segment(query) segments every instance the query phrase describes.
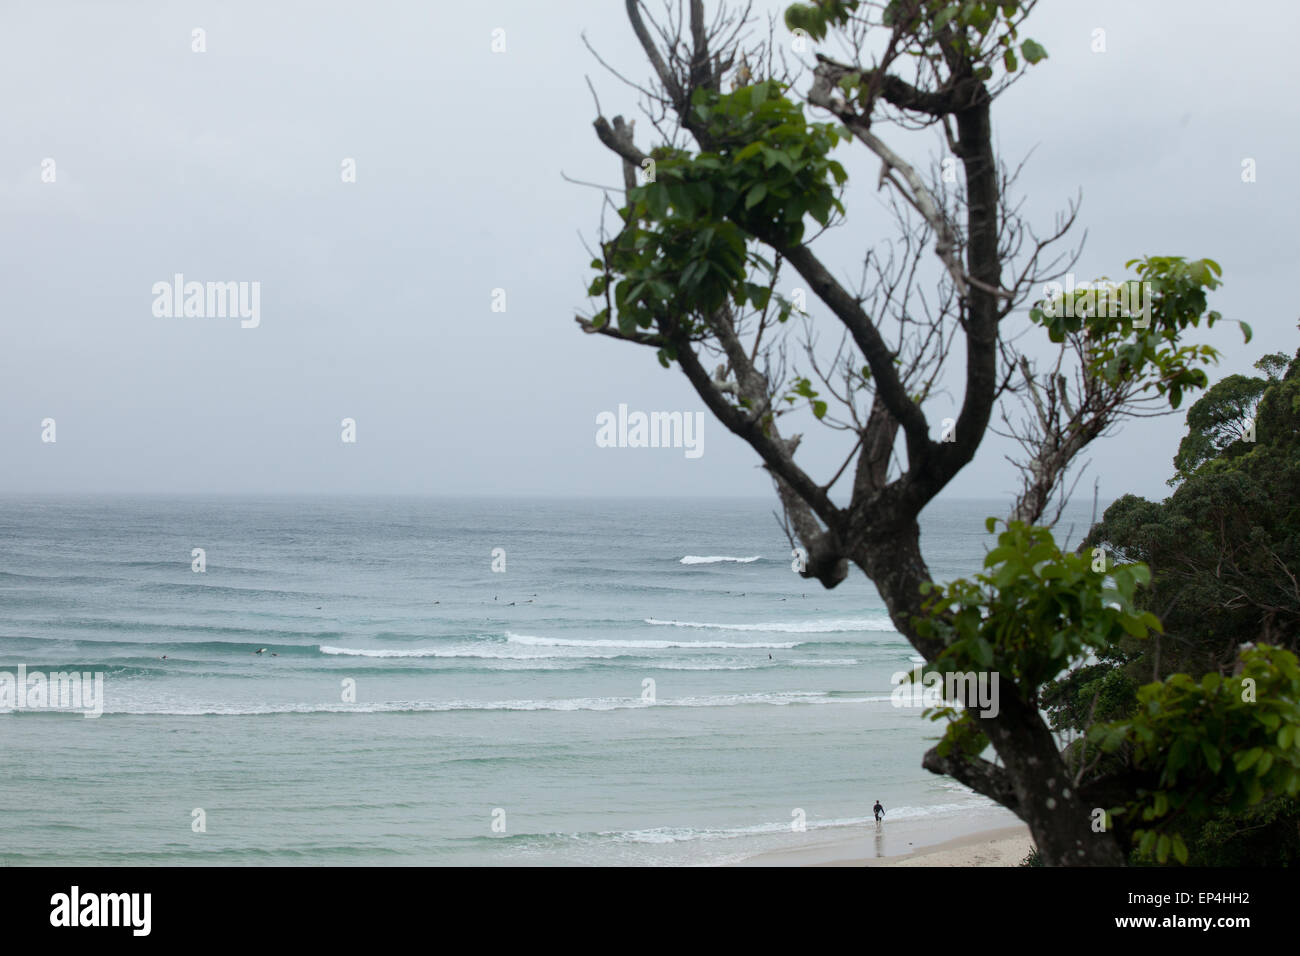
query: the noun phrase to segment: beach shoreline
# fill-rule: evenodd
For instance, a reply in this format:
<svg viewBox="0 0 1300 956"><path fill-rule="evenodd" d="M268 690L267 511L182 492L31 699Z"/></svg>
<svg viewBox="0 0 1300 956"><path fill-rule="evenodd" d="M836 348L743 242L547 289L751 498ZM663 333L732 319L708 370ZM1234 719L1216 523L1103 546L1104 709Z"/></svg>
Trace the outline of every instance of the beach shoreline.
<svg viewBox="0 0 1300 956"><path fill-rule="evenodd" d="M910 820L851 828L852 832L793 848L763 852L733 864L739 866L1018 866L1032 849L1033 841L1027 827L1009 814L983 814L979 829L971 830L966 820Z"/></svg>

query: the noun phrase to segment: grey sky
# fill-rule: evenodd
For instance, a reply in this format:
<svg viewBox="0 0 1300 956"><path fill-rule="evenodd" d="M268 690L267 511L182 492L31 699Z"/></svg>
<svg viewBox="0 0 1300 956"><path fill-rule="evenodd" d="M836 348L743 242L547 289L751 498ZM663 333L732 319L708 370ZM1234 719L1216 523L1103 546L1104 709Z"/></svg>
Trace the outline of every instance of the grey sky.
<svg viewBox="0 0 1300 956"><path fill-rule="evenodd" d="M559 177L617 183L619 170L590 130L595 110L582 76L591 74L607 114L635 114L635 98L588 56L579 34L637 79L648 72L618 2L222 3L9 3L0 12L0 251L6 296L0 364L0 491L383 492L506 494L764 494L770 489L751 451L709 418L700 459L672 450L596 448L595 416L620 404L647 411L703 409L679 371L662 371L650 351L580 334L572 321L590 274L579 234L594 235L600 196ZM1143 254L1209 255L1223 263L1225 283L1212 305L1256 329L1248 347L1231 324L1199 337L1226 353L1217 375L1246 370L1262 352L1296 348L1296 309L1284 299L1297 253L1300 136L1293 121L1300 6L1278 1L1227 9L1212 2L1045 2L1028 30L1051 54L994 107L1003 159L1014 162L1036 147L1019 185L1031 219L1042 226L1079 190L1084 198L1076 240L1089 230L1079 276L1120 275L1125 260ZM1128 491L1161 496L1181 430L1181 418L1132 423L1090 455L1106 498ZM237 319L155 318L150 287L177 272L192 280L261 282L261 326L242 330ZM849 226L831 239L832 258L849 277L866 242L883 234L872 161L848 145L841 155L854 179ZM990 441L949 491L964 497L1000 495L1015 487L1001 443ZM930 135L898 140L923 165L938 146ZM832 457L812 447L805 467L825 476ZM357 444L340 442L342 418L357 420ZM57 420L57 444L40 442L43 418ZM357 183L341 183L341 162L356 158ZM190 52L193 28L206 30L207 53ZM1241 161L1256 159L1258 182L1242 183ZM492 29L505 29L506 53L491 53ZM1106 53L1090 52L1095 27L1106 29ZM490 311L493 288L506 290L506 312ZM55 159L56 182L41 182L43 159Z"/></svg>

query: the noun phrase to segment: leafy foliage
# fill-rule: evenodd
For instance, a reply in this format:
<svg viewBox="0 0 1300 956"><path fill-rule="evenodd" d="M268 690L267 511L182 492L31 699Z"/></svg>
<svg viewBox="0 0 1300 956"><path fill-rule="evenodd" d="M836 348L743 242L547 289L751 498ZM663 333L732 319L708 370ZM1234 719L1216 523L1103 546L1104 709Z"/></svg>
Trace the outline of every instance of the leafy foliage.
<svg viewBox="0 0 1300 956"><path fill-rule="evenodd" d="M1145 643L1123 640L1120 644L1097 652L1097 662L1077 667L1044 688L1041 697L1042 706L1047 710L1053 727L1058 730L1084 730L1095 720L1117 719L1131 712L1140 681L1123 666L1131 659L1120 648L1131 643L1145 648Z"/></svg>
<svg viewBox="0 0 1300 956"><path fill-rule="evenodd" d="M1180 862L1188 862L1188 847L1175 825L1183 818L1197 821L1220 809L1236 815L1268 798L1300 794L1300 667L1294 654L1280 648L1261 646L1243 653L1241 675L1225 678L1211 672L1197 681L1182 672L1138 690L1136 712L1126 720L1093 726L1089 734L1107 753L1128 746L1134 768L1154 774L1155 785L1124 807L1111 809L1113 815L1125 814L1148 825L1134 831L1139 855L1165 863L1171 854Z"/></svg>
<svg viewBox="0 0 1300 956"><path fill-rule="evenodd" d="M1145 780L1142 797L1124 809L1130 825L1144 829L1135 854L1140 861L1186 860L1192 864L1282 863L1300 858L1300 803L1287 793L1291 778L1273 775L1283 726L1296 726L1295 687L1287 683L1300 636L1300 602L1292 572L1300 562L1300 355L1285 368L1282 356L1269 355L1256 364L1268 378L1243 381L1241 375L1224 378L1188 410L1189 433L1178 451L1179 486L1163 503L1127 495L1110 506L1083 546L1102 547L1151 567L1152 585L1139 593L1140 606L1160 614L1167 634L1146 643L1125 638L1093 662L1052 685L1042 696L1057 728L1089 731L1089 743L1106 742L1106 772L1133 773ZM1226 677L1245 643L1263 645L1240 659L1255 663L1241 675L1257 678L1257 705L1239 700L1240 677ZM1254 442L1245 440L1239 424L1245 397L1257 393ZM1259 749L1251 764L1238 767L1236 757Z"/></svg>
<svg viewBox="0 0 1300 956"><path fill-rule="evenodd" d="M993 669L1015 682L1027 696L1086 652L1105 650L1123 634L1141 638L1162 627L1155 615L1135 609L1134 594L1137 586L1150 580L1146 567L1137 564L1115 565L1095 571L1089 557L1060 551L1048 529L1011 521L983 560L988 572L930 589L926 608L931 616L918 624L924 637L939 636L947 646L939 662L942 670ZM993 532L997 519L988 519L988 530Z"/></svg>
<svg viewBox="0 0 1300 956"><path fill-rule="evenodd" d="M795 381L785 399L789 403L794 404L799 396L807 399L815 417L819 420L824 418L828 410L828 403L818 397L820 393L812 389L811 382L807 377L799 377Z"/></svg>
<svg viewBox="0 0 1300 956"><path fill-rule="evenodd" d="M785 21L788 28L792 30L802 29L817 40L824 39L830 27L844 25L860 5L859 0L814 0L809 3L796 3L787 8L785 15Z"/></svg>
<svg viewBox="0 0 1300 956"><path fill-rule="evenodd" d="M831 124L810 124L779 82L767 81L724 94L701 88L694 93L692 110L713 149L693 154L672 148L654 151L655 179L629 191L629 205L622 210L627 226L605 246L605 261L592 261L601 272L588 288L591 295L605 295L613 281L612 312L621 332L651 327L665 317L705 316L727 303L765 310L774 298L769 284L750 281L751 268L771 275L772 265L747 247L756 234L773 243L796 243L803 237L806 216L825 226L834 212L844 213L837 193L847 177L842 165L828 155L845 134ZM777 297L777 318L784 321L793 309L790 303ZM609 305L594 320L598 327L611 319Z"/></svg>
<svg viewBox="0 0 1300 956"><path fill-rule="evenodd" d="M1198 833L1191 832L1187 843L1189 850L1188 866L1255 866L1264 863L1274 866L1300 866L1300 829L1296 822L1300 817L1300 799L1282 797L1264 802L1237 814L1220 810L1202 824Z"/></svg>
<svg viewBox="0 0 1300 956"><path fill-rule="evenodd" d="M1018 43L1018 27L1025 14L1025 5L1017 0L890 0L883 8L881 22L916 40L916 45L928 49L928 55L939 58L933 44L942 36L947 36L955 49L976 59L1000 59L1007 73L1014 73L1021 68L1021 57L1026 64L1038 63L1049 55L1042 45L1030 38ZM785 20L790 30L801 29L817 40L823 39L831 27L845 25L862 5L858 0L815 0L805 3L796 3L787 8ZM976 79L989 79L993 69L986 64L976 70Z"/></svg>
<svg viewBox="0 0 1300 956"><path fill-rule="evenodd" d="M1012 680L1025 700L1036 701L1038 688L1090 652L1104 652L1124 635L1142 638L1162 626L1156 616L1136 608L1135 589L1150 578L1147 569L1140 564L1112 565L1098 571L1087 557L1060 551L1048 529L1011 521L983 560L986 573L923 589L930 595L924 607L928 615L915 625L923 636L940 638L947 645L929 671L996 671L1002 680ZM944 757L956 747L967 753L978 753L984 742L968 712L939 707L931 716L951 721L938 751ZM991 517L986 524L991 533L998 523Z"/></svg>
<svg viewBox="0 0 1300 956"><path fill-rule="evenodd" d="M1084 542L1087 546L1104 546L1153 568L1153 583L1145 602L1161 616L1174 640L1161 643L1153 660L1138 648L1128 648L1129 670L1147 680L1180 670L1201 673L1230 666L1239 644L1262 640L1300 651L1300 600L1292 570L1300 566L1300 360L1293 360L1284 376L1265 381L1255 412L1255 441L1225 440L1231 432L1218 430L1231 417L1236 401L1253 390L1225 378L1188 411L1189 431L1176 457L1181 483L1169 498L1157 504L1128 494L1112 504ZM1262 360L1276 373L1276 355Z"/></svg>
<svg viewBox="0 0 1300 956"><path fill-rule="evenodd" d="M1256 363L1256 368L1267 371L1269 378L1238 375L1231 375L1217 382L1189 409L1187 419L1188 433L1182 441L1174 461L1177 472L1170 485L1185 480L1203 464L1220 457L1235 443L1249 444L1255 441L1254 416L1256 408L1270 382L1278 379L1287 366L1287 356L1277 353L1266 356Z"/></svg>
<svg viewBox="0 0 1300 956"><path fill-rule="evenodd" d="M1217 362L1220 354L1211 346L1179 344L1180 337L1189 327L1212 326L1222 318L1218 311L1208 310L1207 293L1220 285L1221 268L1211 258L1188 262L1181 257L1148 257L1129 261L1125 267L1135 269L1138 278L1118 283L1086 284L1040 302L1030 310L1030 320L1045 328L1053 342L1062 342L1068 334L1084 333L1088 344L1088 372L1113 385L1123 380L1143 381L1143 390L1155 389L1160 395L1167 395L1171 407L1178 408L1185 390L1205 387L1208 379L1202 366ZM1242 323L1247 342L1251 328Z"/></svg>

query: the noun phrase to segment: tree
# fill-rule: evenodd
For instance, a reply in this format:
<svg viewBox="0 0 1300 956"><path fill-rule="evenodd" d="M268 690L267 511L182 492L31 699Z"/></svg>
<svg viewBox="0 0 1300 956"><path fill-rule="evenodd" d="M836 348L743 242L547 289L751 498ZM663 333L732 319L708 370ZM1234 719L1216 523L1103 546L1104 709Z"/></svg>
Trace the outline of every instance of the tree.
<svg viewBox="0 0 1300 956"><path fill-rule="evenodd" d="M1113 503L1085 540L1084 547L1104 547L1122 560L1144 562L1153 572L1152 586L1140 603L1162 619L1166 633L1148 644L1120 648L1121 657L1141 664L1130 671L1134 677L1160 681L1175 671L1223 673L1234 665L1240 645L1255 642L1275 644L1300 653L1300 591L1294 570L1300 563L1300 363L1293 359L1284 376L1277 374L1276 356L1267 356L1256 366L1272 372L1266 379L1232 375L1215 384L1188 410L1188 431L1174 461L1179 485L1166 501L1155 503L1128 494Z"/></svg>
<svg viewBox="0 0 1300 956"><path fill-rule="evenodd" d="M1178 473L1168 482L1173 486L1193 474L1201 464L1219 456L1236 441L1246 445L1254 442L1255 411L1266 387L1281 376L1288 364L1286 356L1276 352L1260 359L1254 367L1266 373L1266 378L1232 375L1219 381L1189 409L1187 421L1188 433L1181 443L1174 463Z"/></svg>
<svg viewBox="0 0 1300 956"><path fill-rule="evenodd" d="M1128 263L1134 274L1122 281L1048 287L1073 261L1050 251L1074 223L1074 206L1040 239L1007 196L1016 176L995 155L991 110L1000 92L1048 53L1020 32L1035 2L919 0L823 0L791 6L785 19L800 46L834 35L852 55L846 63L817 53L804 102L792 98L792 73L774 40L749 42L749 13L667 4L661 21L648 20L640 0L625 0L628 19L653 72L649 84L634 83L659 142L645 152L622 116L595 119L596 136L621 159L624 194L592 260L594 309L577 320L585 331L655 349L665 368L676 363L712 414L756 451L774 480L792 541L806 553L804 575L834 588L855 564L875 583L896 627L935 669L981 666L1002 675L998 713L954 712L945 739L923 758L927 769L953 776L1015 811L1030 827L1045 864L1119 864L1126 857L1116 835L1091 826L1101 795L1073 786L1061 746L1039 714L1040 688L1078 655L1108 647L1125 634L1143 635L1160 623L1133 603L1145 569L1091 566L1059 551L1046 528L1059 513L1067 474L1087 446L1125 418L1177 408L1184 393L1204 387L1215 349L1180 342L1187 328L1217 322L1206 295L1219 284L1220 268L1210 259L1148 257ZM985 577L937 591L921 554L917 515L972 460L996 414L1021 447L1022 486ZM844 224L846 172L831 152L850 140L879 158L898 238L866 253L860 285L847 286L813 248L826 230ZM938 175L925 176L882 138L887 126L940 130L961 174L947 189ZM820 481L795 462L802 435L782 433L780 419L802 412L843 439L844 463ZM842 329L838 345L828 355L798 297L777 292L782 271L792 269ZM960 411L938 429L926 412L946 384L957 348L964 353ZM1055 355L1042 363L1017 344L1016 323ZM828 112L828 123L806 120L804 105ZM1033 618L1018 612L1025 600L1039 609ZM834 488L848 474L847 498ZM991 744L997 762L979 756Z"/></svg>
<svg viewBox="0 0 1300 956"><path fill-rule="evenodd" d="M1188 410L1188 432L1175 459L1177 489L1164 502L1151 502L1128 494L1112 504L1084 541L1083 548L1098 548L1150 567L1152 586L1138 596L1137 607L1160 616L1165 630L1148 641L1124 639L1049 688L1043 699L1056 727L1111 746L1112 755L1098 763L1099 748L1087 752L1087 738L1073 747L1073 762L1082 780L1127 779L1132 794L1126 802L1129 816L1151 824L1143 856L1158 855L1160 837L1196 865L1300 862L1300 804L1285 775L1300 763L1294 738L1300 685L1285 686L1300 647L1300 593L1294 572L1300 556L1300 355L1288 362L1284 355L1265 356L1256 365L1267 377L1228 376L1213 386ZM1241 677L1263 654L1266 660L1246 701L1242 699ZM1195 714L1175 732L1164 727L1159 710ZM1165 791L1161 775L1179 791L1157 803L1154 794ZM1153 736L1143 741L1138 727Z"/></svg>

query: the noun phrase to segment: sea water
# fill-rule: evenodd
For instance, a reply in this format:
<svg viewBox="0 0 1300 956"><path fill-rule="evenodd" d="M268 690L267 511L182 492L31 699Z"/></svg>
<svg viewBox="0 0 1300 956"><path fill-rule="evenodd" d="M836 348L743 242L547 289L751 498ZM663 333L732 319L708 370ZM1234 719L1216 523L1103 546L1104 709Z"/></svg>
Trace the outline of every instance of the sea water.
<svg viewBox="0 0 1300 956"><path fill-rule="evenodd" d="M102 672L103 716L19 709L0 715L0 864L700 864L729 862L861 828L879 798L893 821L982 819L993 803L919 765L941 727L890 703L891 677L919 659L893 627L875 589L856 568L833 592L794 574L790 547L766 499L589 499L0 497L0 670ZM975 573L990 542L983 519L1006 512L1006 501L935 502L923 517L923 550L936 579ZM1073 509L1059 528L1077 543L1092 512L1090 502Z"/></svg>

